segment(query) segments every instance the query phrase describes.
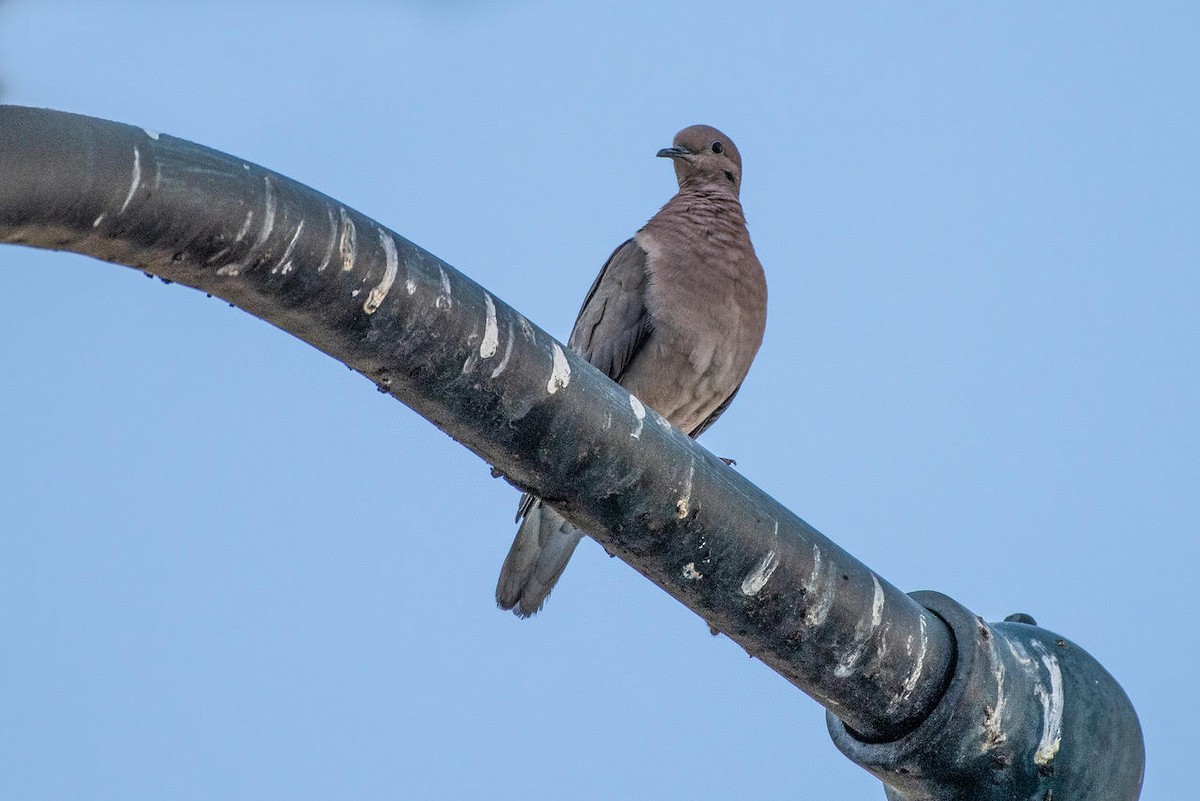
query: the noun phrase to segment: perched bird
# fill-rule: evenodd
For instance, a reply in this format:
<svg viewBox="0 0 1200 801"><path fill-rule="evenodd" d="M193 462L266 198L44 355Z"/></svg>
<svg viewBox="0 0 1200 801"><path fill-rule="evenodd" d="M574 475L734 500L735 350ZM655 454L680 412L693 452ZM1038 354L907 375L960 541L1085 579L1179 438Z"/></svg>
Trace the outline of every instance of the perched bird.
<svg viewBox="0 0 1200 801"><path fill-rule="evenodd" d="M671 146L656 153L673 161L679 190L635 235L614 250L588 292L567 345L685 433L696 438L722 414L734 398L761 343L765 326L767 292L763 270L751 244L739 198L743 163L734 142L713 127L696 124L677 133ZM583 534L537 497L526 494L518 507L518 532L501 571L496 593L498 606L524 618L540 610Z"/></svg>

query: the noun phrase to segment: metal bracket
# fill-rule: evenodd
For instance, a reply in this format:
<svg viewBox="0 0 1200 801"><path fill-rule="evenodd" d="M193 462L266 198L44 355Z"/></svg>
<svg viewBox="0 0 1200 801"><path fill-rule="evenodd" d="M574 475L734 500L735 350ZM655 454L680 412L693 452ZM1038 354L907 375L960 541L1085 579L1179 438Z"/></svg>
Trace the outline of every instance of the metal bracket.
<svg viewBox="0 0 1200 801"><path fill-rule="evenodd" d="M1144 744L1138 718L1126 694L1108 672L1086 651L1063 637L1038 626L1029 615L1012 615L1005 622L989 624L952 599L937 592L916 592L912 597L948 624L955 639L955 664L944 694L929 716L910 734L889 742L873 743L862 740L830 713L826 720L835 744L846 756L884 781L888 801L1135 801L1141 792L1144 762Z"/></svg>

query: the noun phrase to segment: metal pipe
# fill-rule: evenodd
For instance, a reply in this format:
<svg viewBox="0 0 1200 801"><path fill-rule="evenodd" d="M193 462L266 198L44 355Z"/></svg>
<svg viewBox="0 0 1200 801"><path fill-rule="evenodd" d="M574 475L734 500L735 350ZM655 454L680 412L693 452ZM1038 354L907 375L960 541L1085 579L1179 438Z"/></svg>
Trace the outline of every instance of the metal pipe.
<svg viewBox="0 0 1200 801"><path fill-rule="evenodd" d="M883 779L890 799L1137 799L1145 756L1136 713L1115 680L1081 648L1024 620L989 626L949 599L930 593L906 596L491 294L437 258L361 214L283 176L199 145L126 125L48 110L0 105L0 241L76 252L140 269L223 298L326 352L408 405L494 466L515 486L538 494L594 538L827 708L835 741L848 756Z"/></svg>
<svg viewBox="0 0 1200 801"><path fill-rule="evenodd" d="M810 695L869 740L886 740L912 729L932 708L948 679L953 650L948 630L939 620L717 459L490 293L440 260L372 220L283 176L193 143L121 124L53 111L11 107L0 108L0 241L81 253L128 265L222 298L308 342L359 372L477 453L517 486L542 496L605 546Z"/></svg>

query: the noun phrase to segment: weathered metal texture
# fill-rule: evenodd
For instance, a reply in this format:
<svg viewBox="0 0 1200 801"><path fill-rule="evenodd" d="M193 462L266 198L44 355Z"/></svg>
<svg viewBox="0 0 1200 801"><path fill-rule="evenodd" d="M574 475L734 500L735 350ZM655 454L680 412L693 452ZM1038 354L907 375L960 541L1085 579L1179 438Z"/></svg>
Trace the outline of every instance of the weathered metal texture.
<svg viewBox="0 0 1200 801"><path fill-rule="evenodd" d="M495 297L445 263L358 212L287 178L202 146L130 126L53 111L0 105L0 241L76 252L135 267L223 298L326 352L408 405L486 460L518 487L536 492L624 560L828 708L838 746L884 780L894 799L1025 798L1123 800L1134 795L1062 794L1053 787L1083 787L1087 763L1110 765L1115 782L1141 773L1140 730L1121 690L1083 651L1021 623L997 624L985 640L973 617L952 602L921 596L933 614L868 569ZM1030 753L1037 754L1056 695L1050 656L1062 677L1062 738L1053 757L1029 774ZM982 776L986 770L994 794L960 793L964 776ZM1047 764L1063 785L1047 784Z"/></svg>
<svg viewBox="0 0 1200 801"><path fill-rule="evenodd" d="M0 241L69 250L131 266L218 296L294 334L366 376L488 461L517 486L540 494L615 553L871 739L887 739L913 728L939 697L950 666L951 642L945 627L931 615L492 295L440 260L366 217L283 176L199 145L121 124L52 111L7 107L0 108Z"/></svg>
<svg viewBox="0 0 1200 801"><path fill-rule="evenodd" d="M879 744L863 743L833 716L826 717L835 743L849 757L884 781L890 801L1134 801L1139 796L1143 778L1144 746L1137 715L1121 687L1095 659L1069 640L1035 625L1030 617L1016 614L1003 623L988 624L951 599L937 593L921 592L912 595L951 626L957 642L956 672L942 701L916 730L895 741Z"/></svg>

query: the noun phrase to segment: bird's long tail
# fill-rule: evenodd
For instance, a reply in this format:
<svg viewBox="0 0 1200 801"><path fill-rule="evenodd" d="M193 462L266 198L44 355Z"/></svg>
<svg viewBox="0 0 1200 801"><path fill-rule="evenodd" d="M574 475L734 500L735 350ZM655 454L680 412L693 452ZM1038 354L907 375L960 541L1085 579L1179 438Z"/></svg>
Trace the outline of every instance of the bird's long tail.
<svg viewBox="0 0 1200 801"><path fill-rule="evenodd" d="M511 609L519 617L526 618L540 610L584 534L536 497L526 495L522 499L518 514L521 521L514 541L502 567L496 591L497 604L503 609Z"/></svg>

